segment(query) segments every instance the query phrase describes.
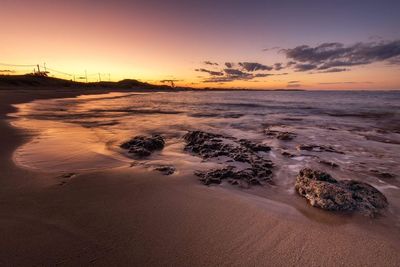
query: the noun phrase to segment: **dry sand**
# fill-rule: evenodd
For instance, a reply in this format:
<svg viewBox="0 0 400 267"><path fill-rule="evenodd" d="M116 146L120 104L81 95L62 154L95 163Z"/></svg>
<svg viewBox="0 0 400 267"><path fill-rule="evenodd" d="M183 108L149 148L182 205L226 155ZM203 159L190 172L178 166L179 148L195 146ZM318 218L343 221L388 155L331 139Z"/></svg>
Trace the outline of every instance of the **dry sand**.
<svg viewBox="0 0 400 267"><path fill-rule="evenodd" d="M102 266L156 266L161 265L184 266L304 266L400 266L400 236L398 231L386 231L382 218L376 220L364 219L360 222L357 218L335 215L312 208L299 198L299 208L278 203L268 199L217 187L206 187L199 184L194 177L178 178L161 176L145 171L141 172L126 168L77 175L64 184L59 186L60 179L54 174L39 173L19 168L12 162L12 155L16 148L28 140L32 133L10 127L5 114L12 111L10 104L25 102L35 99L73 96L84 92L36 90L0 90L0 257L0 266L52 266L56 265L75 266L97 265Z"/></svg>

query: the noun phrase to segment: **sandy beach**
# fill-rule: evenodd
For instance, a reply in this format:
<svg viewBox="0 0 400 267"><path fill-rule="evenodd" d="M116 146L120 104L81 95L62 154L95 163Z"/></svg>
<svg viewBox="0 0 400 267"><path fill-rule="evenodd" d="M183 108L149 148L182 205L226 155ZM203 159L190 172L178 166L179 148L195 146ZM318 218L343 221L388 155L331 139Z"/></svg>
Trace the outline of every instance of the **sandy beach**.
<svg viewBox="0 0 400 267"><path fill-rule="evenodd" d="M400 15L400 1L337 0L333 1L302 0L296 1L252 0L185 1L167 0L136 1L76 0L65 1L43 0L3 0L0 6L1 37L0 48L0 266L194 266L299 266L400 267Z"/></svg>
<svg viewBox="0 0 400 267"><path fill-rule="evenodd" d="M11 104L23 103L36 99L70 97L85 93L84 91L16 90L0 90L0 130L1 134L0 173L0 226L2 230L0 242L0 266L81 266L85 265L110 266L298 266L398 266L400 259L398 249L400 242L398 228L386 227L390 222L385 218L369 219L334 214L310 207L300 197L296 207L241 191L201 185L193 175L187 175L184 180L180 177L168 177L149 171L124 167L103 171L80 173L61 184L59 175L53 173L37 172L17 167L12 159L15 150L32 138L35 133L11 127L6 114L13 111Z"/></svg>

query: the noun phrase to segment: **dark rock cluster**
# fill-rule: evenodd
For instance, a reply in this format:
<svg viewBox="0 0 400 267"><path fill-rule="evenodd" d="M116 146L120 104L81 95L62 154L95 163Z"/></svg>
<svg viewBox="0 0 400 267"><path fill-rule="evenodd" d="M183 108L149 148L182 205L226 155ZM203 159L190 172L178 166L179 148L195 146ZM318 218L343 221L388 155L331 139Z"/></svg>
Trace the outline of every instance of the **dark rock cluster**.
<svg viewBox="0 0 400 267"><path fill-rule="evenodd" d="M310 205L327 210L340 211L358 212L364 215L374 217L381 209L385 208L388 204L386 197L379 191L369 184L353 180L346 180L338 181L327 173L307 168L303 168L299 173L296 180L295 188L299 194L307 199Z"/></svg>
<svg viewBox="0 0 400 267"><path fill-rule="evenodd" d="M206 185L219 184L225 181L233 185L245 188L255 185L262 185L266 183L272 183L272 174L273 164L264 154L272 149L268 146L245 139L239 139L228 136L200 131L189 131L183 138L186 143L185 150L207 160L215 159L223 167L195 172L201 182ZM367 216L373 217L388 205L386 197L374 187L366 183L354 180L336 180L328 173L304 167L299 173L296 179L295 188L300 195L307 199L310 205L327 210L334 211L357 212ZM127 149L129 153L139 157L149 156L153 151L164 149L165 141L163 137L158 135L150 136L137 136L119 146L123 149ZM310 144L306 145L297 145L299 151L343 153L330 146ZM171 175L176 171L173 165L151 165L150 168L165 175ZM267 135L283 140L292 140L296 135L292 133L267 130ZM384 171L376 170L369 170L371 174L381 178L394 179L395 175ZM309 156L317 158L318 163L334 168L339 168L337 163L321 159L317 156L310 153L301 156ZM296 157L296 155L282 149L281 155L288 158Z"/></svg>
<svg viewBox="0 0 400 267"><path fill-rule="evenodd" d="M153 135L149 137L143 136L137 136L130 140L121 144L120 147L128 150L128 153L133 154L136 156L140 157L144 157L148 156L153 152L157 150L161 150L164 148L165 142L164 138L162 136L158 135Z"/></svg>
<svg viewBox="0 0 400 267"><path fill-rule="evenodd" d="M204 159L217 158L223 156L229 158L230 163L235 162L246 163L249 168L240 169L234 166L230 165L226 167L218 169L214 169L206 171L199 171L195 173L204 184L219 184L223 179L240 180L248 183L249 184L261 184L262 181L271 182L273 164L271 161L263 158L258 152L266 152L270 150L270 147L262 144L258 144L247 140L224 136L217 134L210 133L199 131L190 131L183 137L186 142L185 150L186 150L198 155Z"/></svg>

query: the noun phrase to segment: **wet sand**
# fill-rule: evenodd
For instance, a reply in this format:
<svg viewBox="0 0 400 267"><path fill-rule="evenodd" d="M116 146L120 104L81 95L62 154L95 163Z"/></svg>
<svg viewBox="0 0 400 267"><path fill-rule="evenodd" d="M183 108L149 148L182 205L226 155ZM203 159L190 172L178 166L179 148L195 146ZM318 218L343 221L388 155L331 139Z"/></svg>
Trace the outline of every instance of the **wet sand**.
<svg viewBox="0 0 400 267"><path fill-rule="evenodd" d="M386 218L369 219L331 214L308 206L303 199L299 198L296 205L287 205L243 192L217 187L206 187L198 183L195 177L188 175L184 179L177 177L167 177L151 172L127 167L104 171L83 173L69 178L61 178L54 174L35 172L15 166L11 156L17 148L30 139L33 133L11 127L5 114L12 111L10 104L20 103L39 98L69 97L86 92L51 91L47 90L4 91L0 92L0 227L1 231L0 246L0 266L52 266L56 265L75 266L79 265L122 266L164 265L185 266L218 266L222 265L251 266L270 266L305 265L316 266L398 266L400 262L398 250L400 243L398 231L384 227Z"/></svg>

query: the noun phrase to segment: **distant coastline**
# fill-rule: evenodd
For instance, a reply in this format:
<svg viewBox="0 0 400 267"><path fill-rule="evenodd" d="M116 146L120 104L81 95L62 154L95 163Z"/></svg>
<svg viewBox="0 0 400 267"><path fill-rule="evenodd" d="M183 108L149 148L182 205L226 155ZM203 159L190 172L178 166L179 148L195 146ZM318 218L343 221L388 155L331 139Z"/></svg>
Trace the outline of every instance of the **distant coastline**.
<svg viewBox="0 0 400 267"><path fill-rule="evenodd" d="M174 87L166 85L156 85L134 79L126 79L115 82L108 81L92 82L87 83L51 77L34 75L30 74L26 74L24 75L0 75L0 90L4 88L8 89L11 88L19 88L23 87L25 90L28 86L29 89L36 88L43 88L52 87L78 89L108 89L113 88L123 90L135 90L144 89L148 90L179 91L194 91L192 90L201 91L206 91L210 90L217 91L238 91L242 90L263 91L307 91L304 89L255 89L247 88L249 89L242 88L238 89L228 88L215 88L207 87L203 88L183 87Z"/></svg>

